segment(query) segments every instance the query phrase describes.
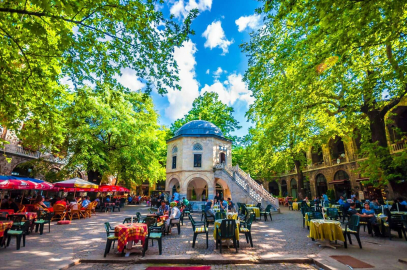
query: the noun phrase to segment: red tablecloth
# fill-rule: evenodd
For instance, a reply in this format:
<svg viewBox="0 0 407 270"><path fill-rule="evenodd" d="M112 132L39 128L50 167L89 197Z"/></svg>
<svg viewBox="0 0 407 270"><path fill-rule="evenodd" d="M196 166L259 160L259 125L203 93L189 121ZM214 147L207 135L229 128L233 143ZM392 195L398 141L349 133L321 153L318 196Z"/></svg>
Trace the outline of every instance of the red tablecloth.
<svg viewBox="0 0 407 270"><path fill-rule="evenodd" d="M144 245L144 242L146 237L148 233L148 229L147 224L141 223L129 223L125 224L115 225L115 234L118 238L118 243L117 247L119 252L122 252L126 245L128 241L141 241L142 245Z"/></svg>
<svg viewBox="0 0 407 270"><path fill-rule="evenodd" d="M12 209L0 209L0 212L7 212L8 216L9 215L14 213L14 210Z"/></svg>
<svg viewBox="0 0 407 270"><path fill-rule="evenodd" d="M13 221L0 221L0 237L3 237L4 235L5 230L10 229L12 227L13 223Z"/></svg>
<svg viewBox="0 0 407 270"><path fill-rule="evenodd" d="M21 213L14 213L14 215L24 215L25 217L25 219L30 220L36 219L37 217L37 212L25 212Z"/></svg>

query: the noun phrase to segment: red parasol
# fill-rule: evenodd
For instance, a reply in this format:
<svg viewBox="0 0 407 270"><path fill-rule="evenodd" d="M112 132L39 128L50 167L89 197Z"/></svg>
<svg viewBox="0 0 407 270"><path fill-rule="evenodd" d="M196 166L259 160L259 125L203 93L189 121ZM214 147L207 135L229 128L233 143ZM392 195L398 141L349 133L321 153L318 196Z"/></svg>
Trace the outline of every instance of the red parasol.
<svg viewBox="0 0 407 270"><path fill-rule="evenodd" d="M0 189L4 189L23 190L35 189L39 190L41 189L41 185L33 182L21 180L14 179L11 179L7 180L0 180Z"/></svg>
<svg viewBox="0 0 407 270"><path fill-rule="evenodd" d="M128 192L130 191L126 188L118 186L110 185L100 185L98 191L101 192Z"/></svg>

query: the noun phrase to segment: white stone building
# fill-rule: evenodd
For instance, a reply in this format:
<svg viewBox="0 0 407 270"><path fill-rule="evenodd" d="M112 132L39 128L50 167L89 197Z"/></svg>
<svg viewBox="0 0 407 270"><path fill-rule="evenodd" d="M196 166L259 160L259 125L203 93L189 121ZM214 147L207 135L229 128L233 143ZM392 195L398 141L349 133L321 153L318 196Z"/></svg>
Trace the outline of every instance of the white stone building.
<svg viewBox="0 0 407 270"><path fill-rule="evenodd" d="M209 122L201 120L195 120L186 124L176 131L175 136L167 141L166 187L166 191L168 191L172 194L176 191L180 194L181 198L184 197L191 201L201 201L206 198L213 199L218 191L225 198L230 198L236 202L256 203L260 202L264 204L271 203L277 210L278 206L277 200L273 197L261 186L236 166L232 168L232 142L224 137L220 129L213 124Z"/></svg>

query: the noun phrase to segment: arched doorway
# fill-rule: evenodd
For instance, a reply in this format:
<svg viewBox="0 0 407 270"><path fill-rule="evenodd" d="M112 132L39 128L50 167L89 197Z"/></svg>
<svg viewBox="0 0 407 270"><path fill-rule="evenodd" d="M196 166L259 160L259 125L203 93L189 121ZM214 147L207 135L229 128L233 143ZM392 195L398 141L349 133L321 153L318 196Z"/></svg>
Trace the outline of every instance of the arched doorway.
<svg viewBox="0 0 407 270"><path fill-rule="evenodd" d="M215 196L217 192L218 194L219 192L220 197L224 199L230 198L233 199L232 196L232 195L226 182L222 179L218 178L217 180L216 178L216 191Z"/></svg>
<svg viewBox="0 0 407 270"><path fill-rule="evenodd" d="M222 163L226 163L226 157L225 153L221 152L220 155L220 161L221 165Z"/></svg>
<svg viewBox="0 0 407 270"><path fill-rule="evenodd" d="M169 183L168 188L171 194L170 195L171 198L172 196L175 192L178 192L179 194L180 189L180 185L178 179L174 178L172 178Z"/></svg>
<svg viewBox="0 0 407 270"><path fill-rule="evenodd" d="M283 197L286 197L288 195L287 184L286 180L283 179L281 182L281 192Z"/></svg>
<svg viewBox="0 0 407 270"><path fill-rule="evenodd" d="M333 180L336 196L336 198L340 198L338 197L343 196L346 198L350 198L351 194L351 185L349 180L349 176L345 171L341 170L340 170L336 172L334 176L334 182Z"/></svg>
<svg viewBox="0 0 407 270"><path fill-rule="evenodd" d="M327 181L324 175L322 174L318 174L316 177L316 193L318 197L322 196L322 194L325 194L327 190Z"/></svg>
<svg viewBox="0 0 407 270"><path fill-rule="evenodd" d="M277 181L272 181L270 182L269 183L269 193L275 196L279 196L280 190L279 192L279 187Z"/></svg>
<svg viewBox="0 0 407 270"><path fill-rule="evenodd" d="M34 167L31 162L25 162L21 163L16 166L11 173L11 175L13 175L23 177L35 177Z"/></svg>
<svg viewBox="0 0 407 270"><path fill-rule="evenodd" d="M345 148L345 146L343 142L341 137L337 136L335 139L331 139L329 145L330 149L331 159L333 164L338 164L346 161Z"/></svg>
<svg viewBox="0 0 407 270"><path fill-rule="evenodd" d="M290 181L291 191L291 195L293 198L297 198L298 193L297 190L297 182L293 177Z"/></svg>
<svg viewBox="0 0 407 270"><path fill-rule="evenodd" d="M208 198L208 185L206 181L204 179L200 178L194 178L188 183L187 190L187 199L191 201L201 201L205 198Z"/></svg>

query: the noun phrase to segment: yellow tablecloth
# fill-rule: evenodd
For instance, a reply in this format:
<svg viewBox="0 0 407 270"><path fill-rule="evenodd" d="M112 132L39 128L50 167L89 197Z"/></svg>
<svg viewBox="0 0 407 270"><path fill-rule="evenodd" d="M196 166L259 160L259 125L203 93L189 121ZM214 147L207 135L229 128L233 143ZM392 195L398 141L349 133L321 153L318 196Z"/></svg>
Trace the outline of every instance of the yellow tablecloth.
<svg viewBox="0 0 407 270"><path fill-rule="evenodd" d="M301 204L303 202L293 202L292 207L293 205L293 210L300 210ZM310 206L310 202L307 202L307 205Z"/></svg>
<svg viewBox="0 0 407 270"><path fill-rule="evenodd" d="M216 241L217 232L218 226L219 228L222 222L222 219L217 219L219 220L215 220L213 236ZM240 221L238 220L236 220L236 228L235 233L236 235L236 239L239 240L239 229Z"/></svg>
<svg viewBox="0 0 407 270"><path fill-rule="evenodd" d="M407 212L403 212L393 211L390 213L393 215L407 215Z"/></svg>
<svg viewBox="0 0 407 270"><path fill-rule="evenodd" d="M250 211L248 210L253 210L257 219L258 218L260 217L260 209L257 207L246 207L247 210Z"/></svg>
<svg viewBox="0 0 407 270"><path fill-rule="evenodd" d="M340 222L338 221L327 220L323 220L317 219L319 220L311 220L310 223L310 230L309 237L318 240L327 240L334 241L336 240L345 241L341 227Z"/></svg>
<svg viewBox="0 0 407 270"><path fill-rule="evenodd" d="M246 204L246 207L255 207L257 205L253 204Z"/></svg>
<svg viewBox="0 0 407 270"><path fill-rule="evenodd" d="M233 213L229 212L228 214L227 212L227 217L228 219L232 219L237 220L238 216L238 213Z"/></svg>

